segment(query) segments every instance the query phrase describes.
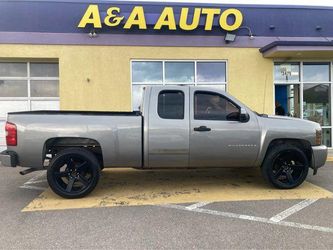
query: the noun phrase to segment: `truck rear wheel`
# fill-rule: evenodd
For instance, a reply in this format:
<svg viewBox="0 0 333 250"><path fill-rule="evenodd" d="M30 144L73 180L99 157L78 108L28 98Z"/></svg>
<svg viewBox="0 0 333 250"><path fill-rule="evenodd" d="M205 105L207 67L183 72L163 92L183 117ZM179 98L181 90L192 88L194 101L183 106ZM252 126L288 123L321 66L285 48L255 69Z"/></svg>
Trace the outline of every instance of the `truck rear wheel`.
<svg viewBox="0 0 333 250"><path fill-rule="evenodd" d="M53 191L61 197L71 199L84 197L90 193L96 186L99 180L100 174L100 167L97 159L93 153L83 148L68 148L58 153L51 161L47 171L47 178L49 185Z"/></svg>
<svg viewBox="0 0 333 250"><path fill-rule="evenodd" d="M309 161L306 156L304 152L298 148L292 145L282 144L272 148L268 153L261 167L262 174L266 181L278 188L283 189L289 189L294 188L298 186L303 183L307 176L309 167Z"/></svg>

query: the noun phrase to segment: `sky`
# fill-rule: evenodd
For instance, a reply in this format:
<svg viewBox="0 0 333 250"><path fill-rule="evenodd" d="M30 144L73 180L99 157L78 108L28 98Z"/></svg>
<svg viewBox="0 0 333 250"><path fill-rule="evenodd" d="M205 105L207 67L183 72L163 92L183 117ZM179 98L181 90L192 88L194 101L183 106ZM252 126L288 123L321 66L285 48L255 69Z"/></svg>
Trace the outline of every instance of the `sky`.
<svg viewBox="0 0 333 250"><path fill-rule="evenodd" d="M274 5L296 5L317 6L332 6L333 8L333 0L167 0L164 2L187 2L208 3L217 3L238 4L255 4ZM165 1L157 0L128 0L131 1L137 1L144 2L142 1L153 2L163 2Z"/></svg>

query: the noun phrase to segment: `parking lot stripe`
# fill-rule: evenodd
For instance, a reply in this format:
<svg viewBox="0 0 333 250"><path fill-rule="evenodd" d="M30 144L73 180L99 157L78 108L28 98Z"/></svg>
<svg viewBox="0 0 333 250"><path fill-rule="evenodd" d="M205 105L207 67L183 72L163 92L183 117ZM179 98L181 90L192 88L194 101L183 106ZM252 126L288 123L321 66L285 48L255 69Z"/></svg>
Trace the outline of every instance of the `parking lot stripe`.
<svg viewBox="0 0 333 250"><path fill-rule="evenodd" d="M306 199L289 208L274 216L269 219L274 222L278 222L283 220L293 214L294 214L299 211L307 207L317 201L319 199Z"/></svg>
<svg viewBox="0 0 333 250"><path fill-rule="evenodd" d="M201 208L197 208L192 210L188 210L185 206L171 204L168 204L164 205L160 205L163 207L172 208L180 210L188 211L207 214L219 216L244 220L264 223L276 225L296 228L310 230L318 231L328 233L333 233L333 228L305 224L293 222L283 221L276 222L271 220L267 218L246 215L220 211L213 210Z"/></svg>
<svg viewBox="0 0 333 250"><path fill-rule="evenodd" d="M96 189L88 196L81 199L64 199L56 195L49 189L42 193L25 207L23 211L59 210L66 209L123 206L148 205L171 204L192 204L200 202L234 201L257 200L293 199L298 200L324 198L332 198L333 194L329 191L307 182L297 188L289 190L281 190L268 186L263 180L258 169L231 169L183 170L162 170L158 171L150 170L145 171L128 169L104 169L100 182ZM28 185L31 186L37 186L44 187L43 183Z"/></svg>
<svg viewBox="0 0 333 250"><path fill-rule="evenodd" d="M24 185L33 184L42 182L46 182L46 180L47 179L43 178L46 174L45 171L43 171L37 174L33 177L23 184ZM42 178L44 179L41 179Z"/></svg>
<svg viewBox="0 0 333 250"><path fill-rule="evenodd" d="M23 185L18 188L27 189L36 190L45 191L46 188L44 187L31 186L25 185Z"/></svg>
<svg viewBox="0 0 333 250"><path fill-rule="evenodd" d="M41 172L37 174L22 185L19 187L23 189L27 189L36 190L45 191L46 187L43 187L37 186L34 184L41 183L45 183L47 182L45 176L46 175L44 171Z"/></svg>
<svg viewBox="0 0 333 250"><path fill-rule="evenodd" d="M25 185L33 184L40 183L45 183L48 181L45 179L41 180L29 181L25 183L23 184Z"/></svg>
<svg viewBox="0 0 333 250"><path fill-rule="evenodd" d="M196 203L186 207L186 209L191 210L205 206L211 203L212 202L200 202Z"/></svg>

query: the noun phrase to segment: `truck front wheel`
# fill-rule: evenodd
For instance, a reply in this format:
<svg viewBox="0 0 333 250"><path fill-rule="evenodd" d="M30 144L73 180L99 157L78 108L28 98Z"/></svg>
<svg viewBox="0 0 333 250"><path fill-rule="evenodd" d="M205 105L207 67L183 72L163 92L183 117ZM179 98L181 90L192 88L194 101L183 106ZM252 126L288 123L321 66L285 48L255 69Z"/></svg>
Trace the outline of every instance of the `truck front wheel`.
<svg viewBox="0 0 333 250"><path fill-rule="evenodd" d="M49 185L53 191L61 197L71 199L84 197L90 193L96 186L99 180L100 174L100 167L97 159L93 153L83 148L68 148L58 153L51 161L47 171L47 178Z"/></svg>
<svg viewBox="0 0 333 250"><path fill-rule="evenodd" d="M298 148L292 145L285 144L281 144L272 148L268 153L261 167L262 174L266 181L267 181L274 186L281 189L289 189L294 188L298 186L303 183L307 176L309 167L309 161L306 156L304 152Z"/></svg>

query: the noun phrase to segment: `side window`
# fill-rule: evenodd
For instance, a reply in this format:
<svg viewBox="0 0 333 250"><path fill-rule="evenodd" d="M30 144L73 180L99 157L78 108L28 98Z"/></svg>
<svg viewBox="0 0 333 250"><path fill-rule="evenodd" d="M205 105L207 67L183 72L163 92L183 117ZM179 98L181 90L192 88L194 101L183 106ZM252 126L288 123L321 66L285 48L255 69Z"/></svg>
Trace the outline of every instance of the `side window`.
<svg viewBox="0 0 333 250"><path fill-rule="evenodd" d="M161 118L166 119L184 119L184 93L181 91L172 90L168 90L166 91L162 91L159 93L158 100L158 114Z"/></svg>
<svg viewBox="0 0 333 250"><path fill-rule="evenodd" d="M216 120L239 121L239 117L240 111L238 107L233 103L221 95L215 93L205 92L195 92L194 99L194 119L201 120Z"/></svg>

